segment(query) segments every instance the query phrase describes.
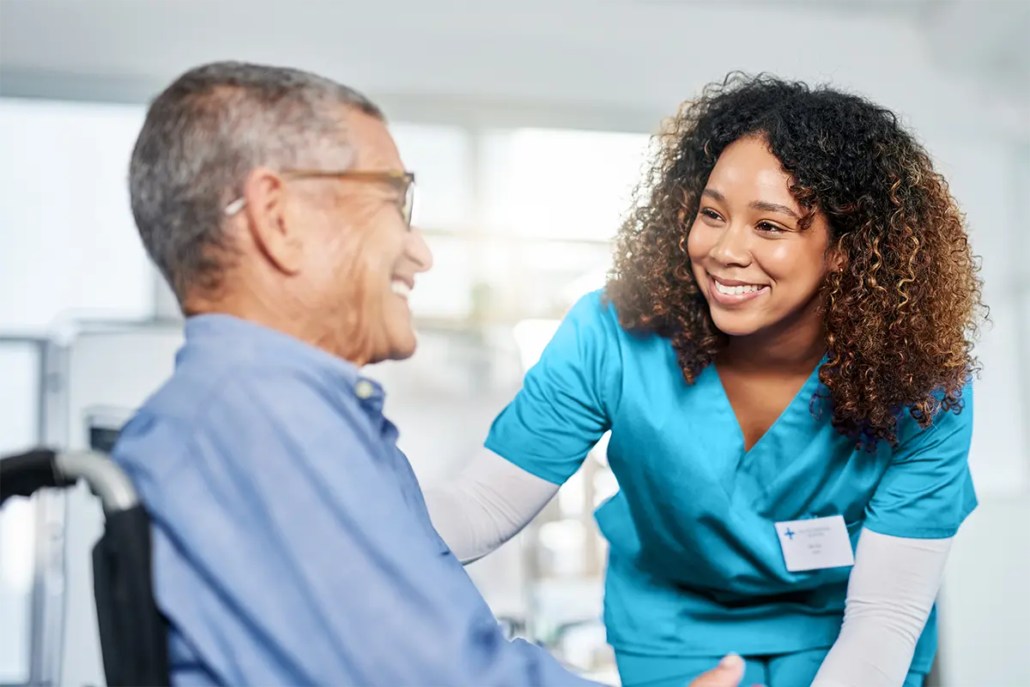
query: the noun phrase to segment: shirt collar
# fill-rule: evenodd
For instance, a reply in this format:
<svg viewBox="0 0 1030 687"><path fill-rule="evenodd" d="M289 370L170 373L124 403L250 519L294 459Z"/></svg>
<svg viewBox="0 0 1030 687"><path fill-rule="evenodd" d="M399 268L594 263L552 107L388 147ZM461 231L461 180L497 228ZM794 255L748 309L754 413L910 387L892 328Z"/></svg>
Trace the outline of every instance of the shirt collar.
<svg viewBox="0 0 1030 687"><path fill-rule="evenodd" d="M382 397L383 391L378 383L363 376L358 366L285 333L257 323L226 314L204 314L186 318L184 329L186 345L177 358L178 363L193 350L210 351L213 347L237 360L268 360L272 363L286 359L305 362L339 378L351 388L364 401Z"/></svg>

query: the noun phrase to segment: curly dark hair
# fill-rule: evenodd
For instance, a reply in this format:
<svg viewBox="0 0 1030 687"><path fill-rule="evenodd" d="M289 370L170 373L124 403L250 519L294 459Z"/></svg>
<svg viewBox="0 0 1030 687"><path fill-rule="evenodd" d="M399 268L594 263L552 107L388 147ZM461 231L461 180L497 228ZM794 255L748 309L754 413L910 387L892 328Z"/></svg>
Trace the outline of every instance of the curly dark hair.
<svg viewBox="0 0 1030 687"><path fill-rule="evenodd" d="M835 429L871 450L880 439L897 444L897 422L906 409L924 429L941 410L960 412L962 388L978 366L971 349L986 309L982 304L978 259L971 253L963 216L924 148L900 126L896 114L855 95L767 76L732 73L724 82L707 85L698 100L689 101L653 141L653 162L635 193L636 202L617 235L614 262L605 290L625 330L654 333L670 339L687 383L692 383L729 340L716 326L692 272L685 241L698 211L701 194L721 152L735 140L760 135L791 177L790 191L805 212L801 227L810 225L816 209L829 221L830 245L844 257L842 266L828 274L821 303L829 359L819 374L829 394Z"/></svg>

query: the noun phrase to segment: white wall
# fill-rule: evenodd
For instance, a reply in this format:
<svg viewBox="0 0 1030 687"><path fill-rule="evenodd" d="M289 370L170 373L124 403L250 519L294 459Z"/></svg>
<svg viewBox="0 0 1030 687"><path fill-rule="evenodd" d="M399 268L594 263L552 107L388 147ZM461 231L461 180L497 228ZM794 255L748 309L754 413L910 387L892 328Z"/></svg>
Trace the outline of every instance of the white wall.
<svg viewBox="0 0 1030 687"><path fill-rule="evenodd" d="M1030 684L1030 661L1026 653L1030 640L1026 619L1030 606L1030 590L1026 583L1026 560L1030 552L1025 528L1030 519L1030 446L1027 441L1030 424L1030 341L1025 320L1030 292L1024 285L1029 274L1030 243L1021 230L1025 199L1030 188L1030 163L1026 148L988 140L987 136L929 138L928 143L968 217L974 248L983 258L984 298L991 307L991 324L985 328L978 352L985 368L976 385L974 441L971 462L982 504L959 534L945 579L941 603L941 662L945 686L968 687L979 685L1014 687Z"/></svg>
<svg viewBox="0 0 1030 687"><path fill-rule="evenodd" d="M127 175L129 155L143 120L142 106L108 105L70 106L66 104L0 99L0 184L4 199L0 206L0 234L4 243L0 255L0 332L21 331L44 332L56 318L88 313L94 316L139 317L151 314L153 305L149 265L135 230L128 202Z"/></svg>
<svg viewBox="0 0 1030 687"><path fill-rule="evenodd" d="M5 506L0 513L0 629L0 683L17 683L28 678L28 634L34 551L32 509L29 503L20 499ZM0 339L0 455L30 448L37 442L39 382L38 368L39 356L37 347L30 343L5 342Z"/></svg>
<svg viewBox="0 0 1030 687"><path fill-rule="evenodd" d="M985 497L1027 494L1030 489L1030 453L1025 426L1030 418L1030 368L1025 361L1030 342L1020 339L1020 298L1026 299L1030 291L1021 286L1029 274L1030 243L1019 236L1024 196L1018 182L1021 176L1019 149L986 139L970 137L931 138L927 143L967 217L974 249L981 257L985 301L991 309L991 322L984 328L977 352L983 363L982 377L975 383L975 409L974 448L971 460L978 488Z"/></svg>
<svg viewBox="0 0 1030 687"><path fill-rule="evenodd" d="M986 329L978 353L985 367L976 387L974 439L971 460L981 504L960 533L952 553L941 596L941 660L945 687L1021 687L1030 684L1030 626L1026 623L1030 605L1030 588L1027 584L1030 544L1025 528L1030 521L1030 446L1027 441L1030 424L1030 321L1030 290L1025 286L1029 272L1030 245L1021 228L1025 199L1030 191L1030 155L1026 148L988 143L974 138L930 144L969 218L975 248L983 257L984 296L991 308L993 324Z"/></svg>
<svg viewBox="0 0 1030 687"><path fill-rule="evenodd" d="M136 318L148 315L153 310L152 275L132 222L125 182L128 156L144 115L141 106L96 105L76 107L58 103L0 100L0 258L0 454L29 448L38 442L39 360L34 346L1 342L4 334L45 334L54 322L89 313L94 317ZM27 678L28 622L35 514L30 504L19 499L4 508L0 523L0 682L18 682Z"/></svg>

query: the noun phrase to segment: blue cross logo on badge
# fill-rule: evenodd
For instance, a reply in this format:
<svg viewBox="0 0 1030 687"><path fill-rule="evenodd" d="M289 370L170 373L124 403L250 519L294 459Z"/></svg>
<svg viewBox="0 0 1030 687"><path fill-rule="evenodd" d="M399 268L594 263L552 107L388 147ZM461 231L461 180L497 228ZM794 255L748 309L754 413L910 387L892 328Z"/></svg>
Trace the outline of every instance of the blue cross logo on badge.
<svg viewBox="0 0 1030 687"><path fill-rule="evenodd" d="M785 534L788 538L788 539L792 541L795 534L795 532L791 531L789 527L785 530Z"/></svg>

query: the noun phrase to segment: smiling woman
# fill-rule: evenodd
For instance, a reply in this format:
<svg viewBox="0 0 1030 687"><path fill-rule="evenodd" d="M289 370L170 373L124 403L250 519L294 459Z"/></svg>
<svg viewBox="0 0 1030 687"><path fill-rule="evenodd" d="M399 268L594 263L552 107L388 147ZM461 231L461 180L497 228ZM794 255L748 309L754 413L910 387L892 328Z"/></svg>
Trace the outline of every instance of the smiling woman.
<svg viewBox="0 0 1030 687"><path fill-rule="evenodd" d="M982 311L979 279L961 215L927 155L890 112L854 95L763 77L732 76L688 104L657 141L653 164L617 237L614 267L605 289L579 300L527 375L523 389L494 422L485 446L491 450L451 487L427 494L435 526L463 561L484 555L522 529L576 471L602 435L609 431L608 462L621 490L598 509L597 522L609 545L604 622L624 685L680 686L733 650L749 658L745 684L869 687L916 687L929 671L937 645L933 606L951 539L976 504L967 462L972 430L971 345ZM798 559L791 539L814 531L822 543Z"/></svg>

